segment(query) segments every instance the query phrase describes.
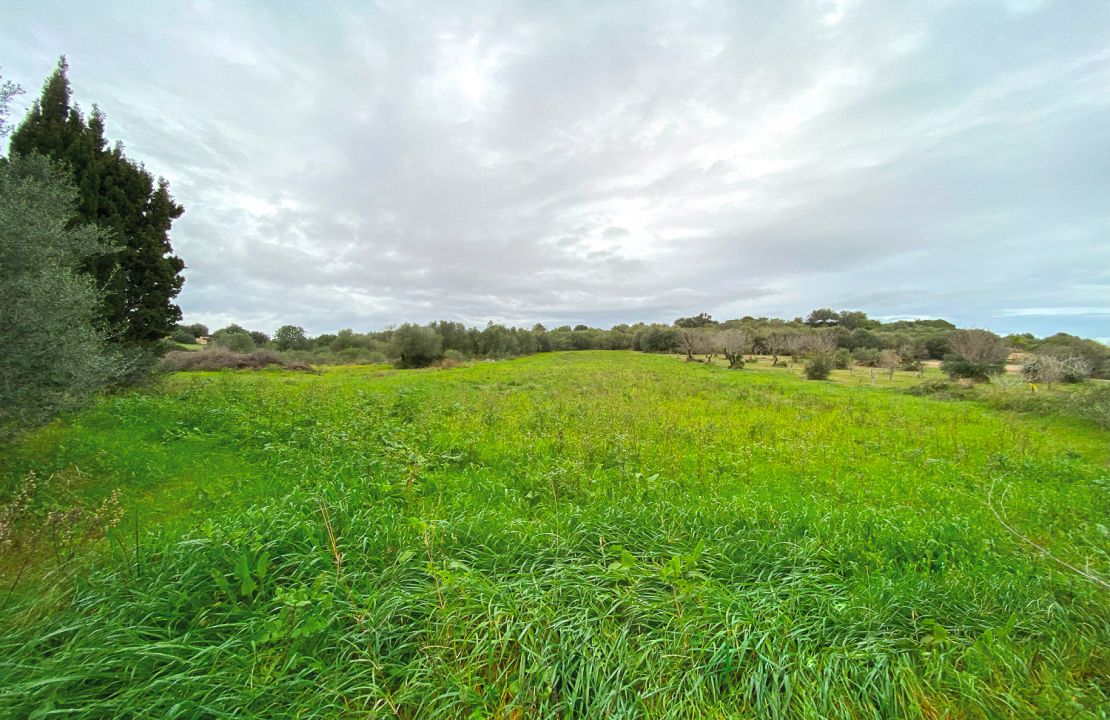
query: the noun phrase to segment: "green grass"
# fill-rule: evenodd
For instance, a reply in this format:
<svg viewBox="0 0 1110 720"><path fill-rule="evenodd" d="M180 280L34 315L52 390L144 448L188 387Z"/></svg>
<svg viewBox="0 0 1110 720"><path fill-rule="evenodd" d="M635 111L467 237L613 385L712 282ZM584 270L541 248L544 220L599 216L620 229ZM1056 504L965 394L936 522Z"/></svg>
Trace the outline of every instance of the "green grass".
<svg viewBox="0 0 1110 720"><path fill-rule="evenodd" d="M1110 475L1106 432L1074 420L1004 413L973 402L947 402L854 383L808 382L776 369L735 371L627 352L578 352L424 372L340 367L315 375L279 372L178 374L147 390L114 397L41 432L6 454L0 475L11 490L27 476L64 478L43 490L37 511L69 501L95 505L118 487L126 514L119 526L67 556L43 540L35 551L11 549L4 572L11 577L21 552L34 558L31 572L11 591L0 627L0 717L163 717L642 718L1110 718L1110 592L1009 534L993 511L1056 558L1095 578L1110 578Z"/></svg>

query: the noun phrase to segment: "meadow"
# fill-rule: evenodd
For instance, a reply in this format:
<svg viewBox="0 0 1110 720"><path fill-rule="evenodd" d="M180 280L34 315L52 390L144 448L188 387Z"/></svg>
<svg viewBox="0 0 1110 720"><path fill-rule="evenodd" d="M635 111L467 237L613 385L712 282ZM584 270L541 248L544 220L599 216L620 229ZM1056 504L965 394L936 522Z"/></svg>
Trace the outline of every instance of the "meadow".
<svg viewBox="0 0 1110 720"><path fill-rule="evenodd" d="M7 449L0 468L7 537L0 564L0 717L611 718L1107 718L1110 707L1110 434L1081 420L1001 411L979 403L913 396L898 383L873 388L854 375L818 383L757 365L738 371L625 351L545 354L442 370L397 371L375 366L328 368L319 374L285 371L178 373L60 420Z"/></svg>

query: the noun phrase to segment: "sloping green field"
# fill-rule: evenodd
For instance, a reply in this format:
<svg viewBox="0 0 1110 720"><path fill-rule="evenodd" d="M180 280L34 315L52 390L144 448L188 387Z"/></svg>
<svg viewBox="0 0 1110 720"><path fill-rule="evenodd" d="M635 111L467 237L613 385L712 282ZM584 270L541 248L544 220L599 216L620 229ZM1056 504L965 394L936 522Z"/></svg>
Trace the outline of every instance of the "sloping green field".
<svg viewBox="0 0 1110 720"><path fill-rule="evenodd" d="M0 717L803 718L1110 718L1110 590L1098 581L1110 576L1110 446L1106 433L1061 419L1005 415L971 402L940 402L888 390L804 381L785 373L729 370L627 352L578 352L424 372L342 367L319 375L274 372L176 375L147 390L112 398L9 449L0 470L9 505L31 476L34 486L3 560L4 617L0 622ZM103 539L97 539L101 511L115 489L124 514ZM65 504L88 508L66 527Z"/></svg>

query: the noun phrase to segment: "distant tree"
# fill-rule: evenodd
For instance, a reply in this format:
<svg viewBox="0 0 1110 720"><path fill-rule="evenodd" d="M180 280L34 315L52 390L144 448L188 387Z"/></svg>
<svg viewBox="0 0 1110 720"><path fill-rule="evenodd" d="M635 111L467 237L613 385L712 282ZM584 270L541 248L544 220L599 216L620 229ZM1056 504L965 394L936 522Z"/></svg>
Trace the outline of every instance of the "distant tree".
<svg viewBox="0 0 1110 720"><path fill-rule="evenodd" d="M105 335L97 326L98 289L89 277L78 272L85 260L110 249L103 234L92 225L71 223L78 196L64 169L40 154L0 161L0 439L51 418L58 412L81 405L102 388L116 381L126 370L117 353L107 347Z"/></svg>
<svg viewBox="0 0 1110 720"><path fill-rule="evenodd" d="M235 352L246 353L251 352L256 349L255 343L249 332L244 330L238 326L231 326L231 328L227 328L216 331L211 337L209 344L214 347L221 347Z"/></svg>
<svg viewBox="0 0 1110 720"><path fill-rule="evenodd" d="M1110 347L1098 342L1082 338L1065 333L1058 333L1043 339L1034 346L1036 353L1050 355L1062 360L1073 357L1083 358L1093 368L1097 368L1103 363L1110 359Z"/></svg>
<svg viewBox="0 0 1110 720"><path fill-rule="evenodd" d="M197 337L184 328L177 328L171 333L170 337L173 341L184 344L194 344Z"/></svg>
<svg viewBox="0 0 1110 720"><path fill-rule="evenodd" d="M792 333L785 336L785 349L790 358L790 364L796 363L800 357L810 350L810 340L808 336L802 333Z"/></svg>
<svg viewBox="0 0 1110 720"><path fill-rule="evenodd" d="M711 364L716 355L721 352L721 347L720 336L718 332L705 328L699 328L695 330L695 352L705 358L705 362Z"/></svg>
<svg viewBox="0 0 1110 720"><path fill-rule="evenodd" d="M785 332L772 332L763 337L762 342L768 354L772 355L772 367L777 366L779 362L779 356L787 352L789 340L793 335Z"/></svg>
<svg viewBox="0 0 1110 720"><path fill-rule="evenodd" d="M694 354L699 351L699 338L698 327L694 326L679 326L677 337L677 346L680 351L685 354L687 362L692 362Z"/></svg>
<svg viewBox="0 0 1110 720"><path fill-rule="evenodd" d="M936 360L941 360L947 355L951 353L952 349L949 343L948 334L928 337L924 342L928 358Z"/></svg>
<svg viewBox="0 0 1110 720"><path fill-rule="evenodd" d="M1031 333L1014 333L1008 335L1003 338L1007 345L1017 350L1026 350L1033 346L1036 342L1036 337Z"/></svg>
<svg viewBox="0 0 1110 720"><path fill-rule="evenodd" d="M941 369L954 379L963 378L986 382L992 375L1002 374L1010 349L1002 339L994 333L983 329L957 330L951 334L949 341L952 351L941 364Z"/></svg>
<svg viewBox="0 0 1110 720"><path fill-rule="evenodd" d="M679 318L674 322L675 327L682 328L699 328L706 327L718 324L708 313L703 312L695 316Z"/></svg>
<svg viewBox="0 0 1110 720"><path fill-rule="evenodd" d="M254 342L256 346L261 346L270 342L270 336L264 332L255 330L247 331L251 338Z"/></svg>
<svg viewBox="0 0 1110 720"><path fill-rule="evenodd" d="M453 350L461 354L464 358L473 356L478 352L473 339L462 322L444 321L432 322L429 327L441 337L443 350Z"/></svg>
<svg viewBox="0 0 1110 720"><path fill-rule="evenodd" d="M632 348L644 352L672 352L679 348L679 331L672 327L660 325L649 325L638 329L633 335Z"/></svg>
<svg viewBox="0 0 1110 720"><path fill-rule="evenodd" d="M183 208L175 202L164 179L155 180L147 170L124 155L121 144L110 148L104 135L104 117L95 106L88 118L73 104L64 56L26 117L11 135L9 152L13 157L35 153L46 154L65 164L79 193L79 200L73 207L75 225L94 223L104 230L116 248L84 259L84 269L104 292L100 314L119 342L149 346L168 335L182 315L173 300L182 288L184 263L173 253L168 234L172 224L183 212Z"/></svg>
<svg viewBox="0 0 1110 720"><path fill-rule="evenodd" d="M1062 370L1061 379L1067 383L1079 383L1085 381L1091 377L1093 370L1092 364L1085 358L1077 356L1068 358L1061 361Z"/></svg>
<svg viewBox="0 0 1110 720"><path fill-rule="evenodd" d="M285 325L278 328L274 335L274 341L279 351L300 350L306 349L308 345L308 339L303 328L299 326Z"/></svg>
<svg viewBox="0 0 1110 720"><path fill-rule="evenodd" d="M743 330L734 328L721 331L718 335L718 342L722 353L728 361L730 368L737 369L744 367L744 354L750 352L752 348L752 339L750 334Z"/></svg>
<svg viewBox="0 0 1110 720"><path fill-rule="evenodd" d="M895 370L899 367L903 359L902 354L897 350L889 348L881 351L879 357L879 366L888 371L888 379L893 380Z"/></svg>
<svg viewBox="0 0 1110 720"><path fill-rule="evenodd" d="M841 311L838 315L838 319L837 326L849 330L853 330L859 328L869 329L878 326L878 322L869 318L866 312L859 311Z"/></svg>
<svg viewBox="0 0 1110 720"><path fill-rule="evenodd" d="M1032 354L1023 361L1022 368L1022 375L1027 382L1034 383L1052 384L1061 381L1063 374L1062 362L1053 356Z"/></svg>
<svg viewBox="0 0 1110 720"><path fill-rule="evenodd" d="M873 348L868 348L864 347L853 350L851 354L856 365L867 367L878 367L881 359L881 351Z"/></svg>
<svg viewBox="0 0 1110 720"><path fill-rule="evenodd" d="M402 368L414 368L425 367L439 360L442 356L442 340L432 329L418 325L406 323L396 328L393 333L391 343L391 353L399 359L398 366Z"/></svg>
<svg viewBox="0 0 1110 720"><path fill-rule="evenodd" d="M820 308L810 312L805 321L806 324L815 327L824 327L838 325L841 316L830 308Z"/></svg>
<svg viewBox="0 0 1110 720"><path fill-rule="evenodd" d="M865 348L882 349L884 346L882 339L875 333L865 328L861 327L853 330L850 336L848 347L852 349Z"/></svg>
<svg viewBox="0 0 1110 720"><path fill-rule="evenodd" d="M6 137L10 131L10 125L8 121L10 104L11 100L16 96L23 93L23 89L17 84L9 80L4 80L0 79L0 138Z"/></svg>
<svg viewBox="0 0 1110 720"><path fill-rule="evenodd" d="M802 352L813 355L831 356L838 349L837 334L832 330L828 330L805 334L799 334L802 346Z"/></svg>
<svg viewBox="0 0 1110 720"><path fill-rule="evenodd" d="M181 329L186 331L193 335L194 338L209 336L209 331L206 325L199 323L195 323L193 324L185 325L181 326Z"/></svg>

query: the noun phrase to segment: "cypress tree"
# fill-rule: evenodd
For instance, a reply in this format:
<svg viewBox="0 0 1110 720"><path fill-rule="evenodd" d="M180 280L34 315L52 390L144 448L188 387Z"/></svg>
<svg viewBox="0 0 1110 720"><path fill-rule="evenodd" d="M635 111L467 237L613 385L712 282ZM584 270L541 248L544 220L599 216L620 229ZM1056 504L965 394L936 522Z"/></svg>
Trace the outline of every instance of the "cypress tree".
<svg viewBox="0 0 1110 720"><path fill-rule="evenodd" d="M12 156L38 153L51 156L65 164L80 195L73 226L94 223L107 233L116 251L90 258L83 268L103 291L102 317L116 341L129 344L149 344L169 334L181 316L180 308L173 302L183 283L184 262L174 254L169 237L170 226L185 210L173 200L167 181L154 178L143 166L127 158L120 143L108 147L103 114L95 106L87 119L72 101L67 66L64 56L44 85L41 95L11 137L9 150Z"/></svg>

